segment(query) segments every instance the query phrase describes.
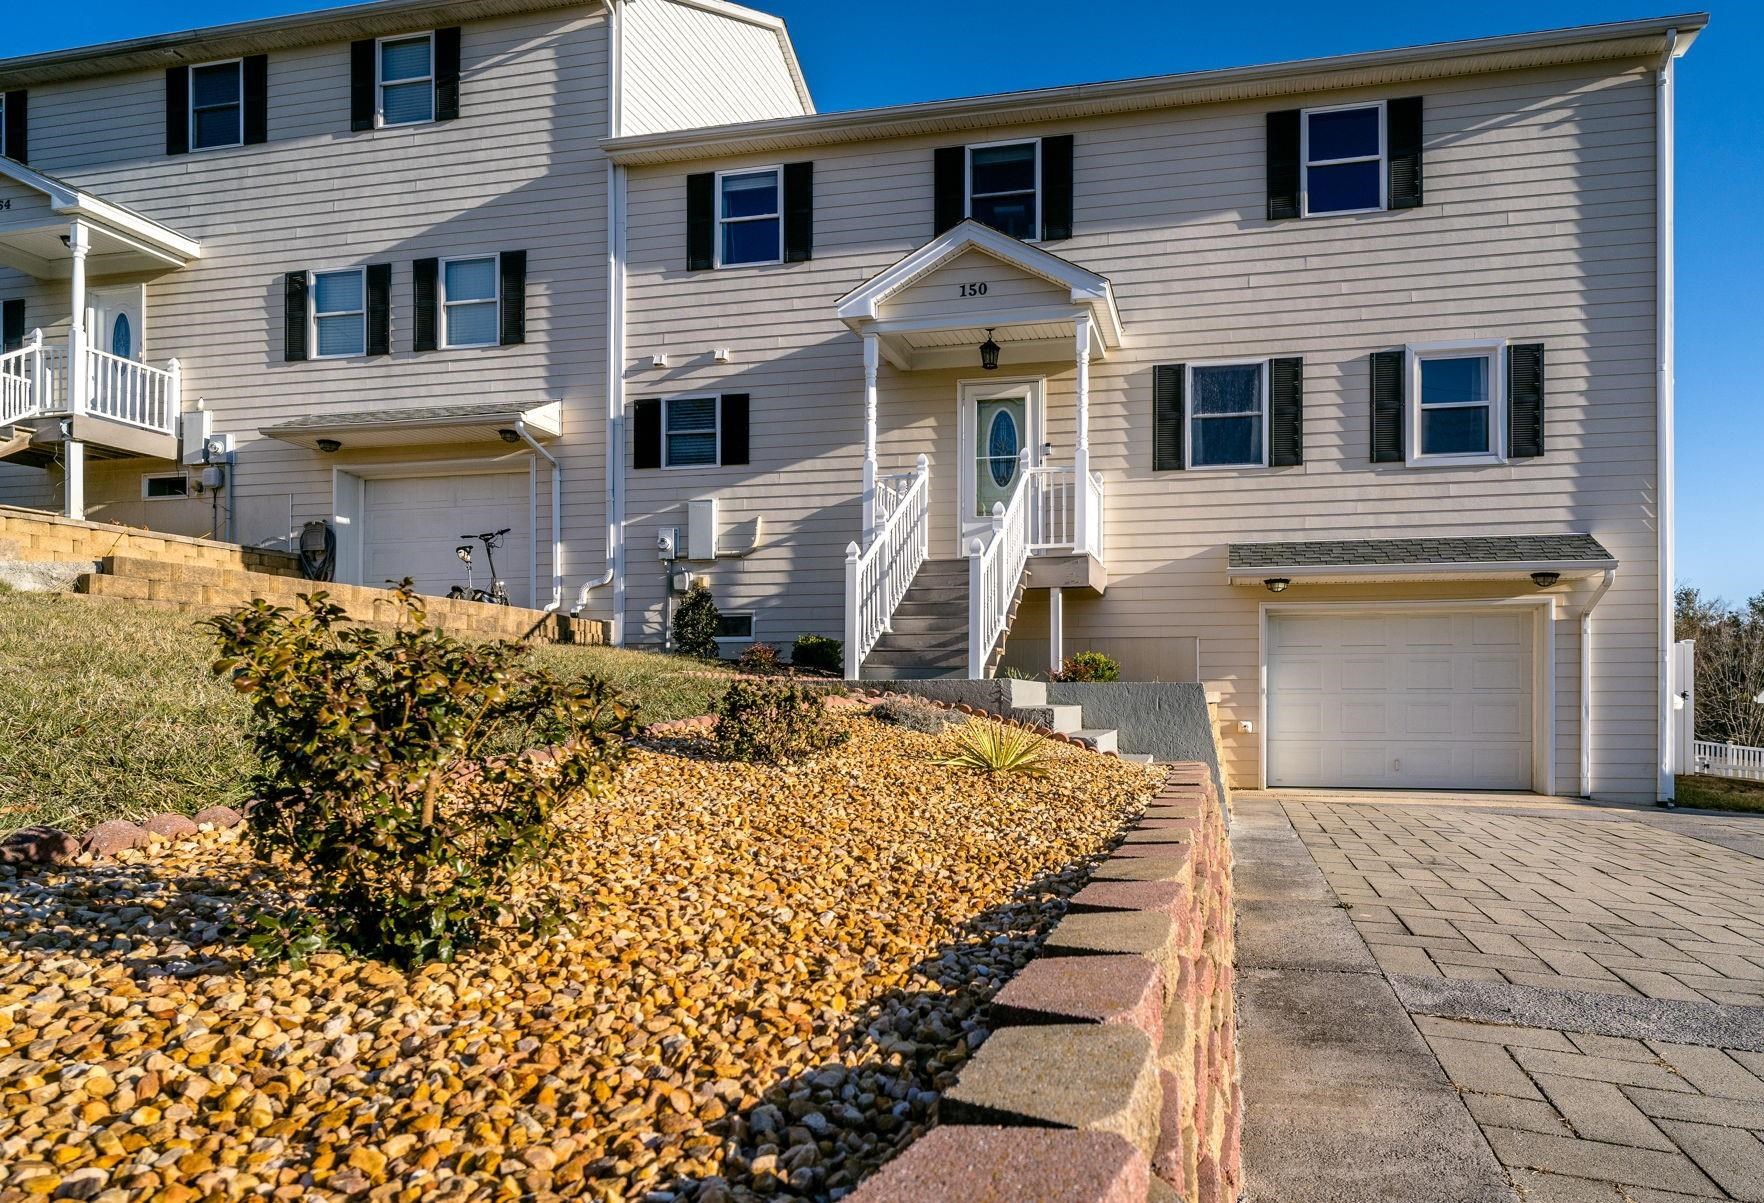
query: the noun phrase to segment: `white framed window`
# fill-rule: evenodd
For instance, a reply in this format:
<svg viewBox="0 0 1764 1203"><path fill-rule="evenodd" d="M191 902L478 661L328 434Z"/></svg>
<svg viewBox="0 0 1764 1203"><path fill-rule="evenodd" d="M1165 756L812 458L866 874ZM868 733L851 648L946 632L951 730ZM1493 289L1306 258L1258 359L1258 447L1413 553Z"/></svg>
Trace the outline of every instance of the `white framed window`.
<svg viewBox="0 0 1764 1203"><path fill-rule="evenodd" d="M242 60L235 59L192 66L189 72L189 145L192 152L243 145L243 103Z"/></svg>
<svg viewBox="0 0 1764 1203"><path fill-rule="evenodd" d="M771 265L783 263L782 168L776 166L749 170L720 172L716 176L718 226L717 233L717 266Z"/></svg>
<svg viewBox="0 0 1764 1203"><path fill-rule="evenodd" d="M1030 242L1039 241L1041 234L1040 220L1041 144L1039 139L969 145L966 149L966 172L967 216L1013 237Z"/></svg>
<svg viewBox="0 0 1764 1203"><path fill-rule="evenodd" d="M1387 208L1387 153L1386 110L1383 102L1304 109L1301 116L1302 209L1305 216L1335 215L1382 211Z"/></svg>
<svg viewBox="0 0 1764 1203"><path fill-rule="evenodd" d="M440 266L441 344L444 349L494 346L500 343L500 327L499 258L495 255L443 260Z"/></svg>
<svg viewBox="0 0 1764 1203"><path fill-rule="evenodd" d="M168 473L143 474L141 478L142 496L144 500L159 500L182 499L189 497L189 480L185 473Z"/></svg>
<svg viewBox="0 0 1764 1203"><path fill-rule="evenodd" d="M1268 437L1268 365L1266 360L1189 363L1184 387L1187 467L1194 469L1266 466Z"/></svg>
<svg viewBox="0 0 1764 1203"><path fill-rule="evenodd" d="M312 337L311 342L315 358L337 358L366 355L365 268L351 268L342 270L312 273L311 282Z"/></svg>
<svg viewBox="0 0 1764 1203"><path fill-rule="evenodd" d="M1492 464L1504 462L1505 430L1505 344L1497 341L1467 341L1409 345L1407 349L1406 413L1407 457L1410 463Z"/></svg>
<svg viewBox="0 0 1764 1203"><path fill-rule="evenodd" d="M695 468L720 466L720 403L717 394L666 399L663 403L663 468Z"/></svg>
<svg viewBox="0 0 1764 1203"><path fill-rule="evenodd" d="M384 127L428 123L435 119L434 73L434 42L432 32L413 35L383 38L377 42L377 125Z"/></svg>
<svg viewBox="0 0 1764 1203"><path fill-rule="evenodd" d="M745 611L735 612L719 612L716 632L714 637L719 644L728 643L749 643L755 640L754 613Z"/></svg>

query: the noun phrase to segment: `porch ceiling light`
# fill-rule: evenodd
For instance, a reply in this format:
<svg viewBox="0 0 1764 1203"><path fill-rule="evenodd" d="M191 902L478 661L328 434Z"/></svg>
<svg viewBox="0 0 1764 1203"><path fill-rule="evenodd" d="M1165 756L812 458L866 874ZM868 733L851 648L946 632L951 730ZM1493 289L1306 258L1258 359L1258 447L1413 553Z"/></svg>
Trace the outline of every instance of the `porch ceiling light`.
<svg viewBox="0 0 1764 1203"><path fill-rule="evenodd" d="M1557 572L1545 571L1531 573L1530 580L1540 589L1547 589L1558 583L1561 578L1561 574Z"/></svg>
<svg viewBox="0 0 1764 1203"><path fill-rule="evenodd" d="M991 371L998 369L1001 348L992 337L994 329L988 328L986 341L981 344L979 348L981 359L981 364L984 370Z"/></svg>
<svg viewBox="0 0 1764 1203"><path fill-rule="evenodd" d="M517 430L510 428L503 428L498 430L498 434L502 441L509 444L514 444L520 442L520 435Z"/></svg>
<svg viewBox="0 0 1764 1203"><path fill-rule="evenodd" d="M318 450L327 454L334 454L342 449L342 444L339 440L332 438L320 438L315 441Z"/></svg>
<svg viewBox="0 0 1764 1203"><path fill-rule="evenodd" d="M1263 583L1270 592L1279 593L1287 589L1291 582L1289 578L1272 577L1274 578L1266 578Z"/></svg>

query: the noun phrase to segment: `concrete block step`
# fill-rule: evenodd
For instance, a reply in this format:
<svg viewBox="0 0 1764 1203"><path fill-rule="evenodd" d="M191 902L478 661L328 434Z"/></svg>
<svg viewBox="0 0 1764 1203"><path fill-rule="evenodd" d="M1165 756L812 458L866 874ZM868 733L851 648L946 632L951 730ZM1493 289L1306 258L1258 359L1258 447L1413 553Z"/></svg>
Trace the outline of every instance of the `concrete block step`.
<svg viewBox="0 0 1764 1203"><path fill-rule="evenodd" d="M1153 764L1155 759L1153 755L1148 753L1119 752L1120 759L1133 763L1147 765Z"/></svg>
<svg viewBox="0 0 1764 1203"><path fill-rule="evenodd" d="M1118 750L1118 735L1114 729L1082 729L1070 733L1073 737L1084 741L1095 750L1101 752L1113 752Z"/></svg>
<svg viewBox="0 0 1764 1203"><path fill-rule="evenodd" d="M1083 729L1083 709L1081 705L1037 705L1016 707L1011 714L1020 720L1040 725L1062 733L1075 733Z"/></svg>

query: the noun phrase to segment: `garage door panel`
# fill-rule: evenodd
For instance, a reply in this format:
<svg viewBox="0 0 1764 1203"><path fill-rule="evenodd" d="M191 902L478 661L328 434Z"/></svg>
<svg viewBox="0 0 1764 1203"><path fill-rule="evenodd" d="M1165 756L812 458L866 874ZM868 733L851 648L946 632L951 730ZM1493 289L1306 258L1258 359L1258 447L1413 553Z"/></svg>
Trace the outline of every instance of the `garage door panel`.
<svg viewBox="0 0 1764 1203"><path fill-rule="evenodd" d="M1343 658L1339 665L1338 688L1344 692L1384 692L1389 686L1389 671L1388 658L1382 654L1374 656L1352 655Z"/></svg>
<svg viewBox="0 0 1764 1203"><path fill-rule="evenodd" d="M530 605L530 500L527 474L475 473L458 475L375 478L363 483L362 583L375 586L410 576L420 594L443 597L453 586L466 584L466 570L455 554L464 534L510 528L510 533L495 552L497 573L506 583L515 605ZM490 588L491 579L482 544L470 540L474 551L473 582L479 588Z"/></svg>
<svg viewBox="0 0 1764 1203"><path fill-rule="evenodd" d="M1449 656L1437 655L1416 655L1404 658L1405 673L1408 689L1422 691L1450 691L1453 687L1453 661Z"/></svg>
<svg viewBox="0 0 1764 1203"><path fill-rule="evenodd" d="M1270 667L1270 686L1291 694L1302 692L1317 692L1323 690L1323 662L1319 659L1294 654L1289 658L1283 658Z"/></svg>

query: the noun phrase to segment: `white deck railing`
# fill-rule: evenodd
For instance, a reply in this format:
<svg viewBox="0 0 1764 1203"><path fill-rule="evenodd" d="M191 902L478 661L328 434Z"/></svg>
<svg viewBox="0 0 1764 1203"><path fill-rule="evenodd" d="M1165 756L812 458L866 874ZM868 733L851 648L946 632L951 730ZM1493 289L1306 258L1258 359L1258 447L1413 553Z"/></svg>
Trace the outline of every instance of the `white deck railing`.
<svg viewBox="0 0 1764 1203"><path fill-rule="evenodd" d="M1101 474L1089 471L1086 475L1085 486L1087 490L1086 522L1087 530L1083 549L1098 560L1106 562L1103 539L1105 504L1104 487Z"/></svg>
<svg viewBox="0 0 1764 1203"><path fill-rule="evenodd" d="M177 362L173 361L168 369L161 369L95 349L87 349L86 354L88 399L86 409L93 415L160 433L175 434L180 407Z"/></svg>
<svg viewBox="0 0 1764 1203"><path fill-rule="evenodd" d="M1022 471L1008 501L994 503L989 538L974 537L970 546L969 633L968 678L984 679L995 644L1009 621L1011 607L1028 563L1033 538L1030 499L1032 474L1026 449L1021 455Z"/></svg>
<svg viewBox="0 0 1764 1203"><path fill-rule="evenodd" d="M863 661L874 648L929 552L930 477L928 457L919 455L915 472L877 482L877 531L868 548L860 549L855 541L848 546L846 561L846 608L845 671L846 679L858 679Z"/></svg>
<svg viewBox="0 0 1764 1203"><path fill-rule="evenodd" d="M1764 781L1764 748L1702 741L1695 741L1693 745L1695 762L1695 772L1718 776Z"/></svg>
<svg viewBox="0 0 1764 1203"><path fill-rule="evenodd" d="M43 342L41 330L33 331L22 348L0 356L0 426L35 417L67 412L67 348L63 345L51 345Z"/></svg>
<svg viewBox="0 0 1764 1203"><path fill-rule="evenodd" d="M1029 490L1027 504L1030 527L1030 548L1032 552L1067 549L1074 547L1075 511L1074 487L1076 478L1073 468L1057 467L1029 468L1027 476Z"/></svg>

